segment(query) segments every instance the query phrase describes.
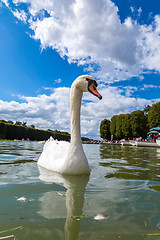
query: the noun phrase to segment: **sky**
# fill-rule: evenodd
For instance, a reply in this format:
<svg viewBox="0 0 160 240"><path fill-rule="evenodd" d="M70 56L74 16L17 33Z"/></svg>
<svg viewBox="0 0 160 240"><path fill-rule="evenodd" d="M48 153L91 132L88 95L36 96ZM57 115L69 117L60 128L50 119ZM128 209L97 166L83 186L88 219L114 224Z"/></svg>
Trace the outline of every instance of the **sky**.
<svg viewBox="0 0 160 240"><path fill-rule="evenodd" d="M81 135L87 137L100 140L99 128L100 123L104 118L109 119L116 114L129 113L135 110L143 110L146 105L151 105L160 101L160 0L122 0L43 0L0 0L0 119L25 122L29 125L34 124L36 128L57 130L70 132L69 99L71 84L79 75L88 74L94 77L98 84L98 90L104 98L100 101L88 92L83 95L81 114Z"/></svg>

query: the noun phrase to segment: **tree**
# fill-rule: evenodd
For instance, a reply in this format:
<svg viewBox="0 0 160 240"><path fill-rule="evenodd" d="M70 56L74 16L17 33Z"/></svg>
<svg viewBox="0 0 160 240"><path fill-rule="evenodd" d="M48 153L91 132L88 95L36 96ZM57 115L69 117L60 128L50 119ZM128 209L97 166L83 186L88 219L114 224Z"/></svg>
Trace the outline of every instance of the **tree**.
<svg viewBox="0 0 160 240"><path fill-rule="evenodd" d="M27 127L27 122L24 122L23 120L22 126Z"/></svg>
<svg viewBox="0 0 160 240"><path fill-rule="evenodd" d="M124 117L124 114L121 114L117 116L116 123L116 135L117 139L121 139L125 136L123 136L122 127L122 121Z"/></svg>
<svg viewBox="0 0 160 240"><path fill-rule="evenodd" d="M4 120L0 120L1 123L6 123L8 122Z"/></svg>
<svg viewBox="0 0 160 240"><path fill-rule="evenodd" d="M151 107L150 105L145 105L145 107L143 111L144 113L144 115L148 115L149 111Z"/></svg>
<svg viewBox="0 0 160 240"><path fill-rule="evenodd" d="M22 123L23 122L18 121L17 122L16 120L15 125L20 125L21 127Z"/></svg>
<svg viewBox="0 0 160 240"><path fill-rule="evenodd" d="M110 120L105 119L101 121L100 128L100 137L104 139L110 140L111 139L110 124Z"/></svg>
<svg viewBox="0 0 160 240"><path fill-rule="evenodd" d="M134 110L131 114L131 125L132 133L133 137L139 137L146 138L146 135L148 131L147 118L147 116L145 116L143 111L139 110L135 111Z"/></svg>
<svg viewBox="0 0 160 240"><path fill-rule="evenodd" d="M160 102L157 103L152 105L150 109L148 114L148 118L149 128L151 128L155 127L160 126Z"/></svg>
<svg viewBox="0 0 160 240"><path fill-rule="evenodd" d="M125 114L122 120L122 132L124 136L125 139L132 138L131 122L131 115L129 114Z"/></svg>
<svg viewBox="0 0 160 240"><path fill-rule="evenodd" d="M7 120L7 123L12 124L14 124L14 122L9 120L8 122Z"/></svg>
<svg viewBox="0 0 160 240"><path fill-rule="evenodd" d="M116 136L116 122L118 115L114 115L111 119L110 125L110 129L111 135Z"/></svg>
<svg viewBox="0 0 160 240"><path fill-rule="evenodd" d="M30 126L31 128L35 128L35 125L31 124Z"/></svg>

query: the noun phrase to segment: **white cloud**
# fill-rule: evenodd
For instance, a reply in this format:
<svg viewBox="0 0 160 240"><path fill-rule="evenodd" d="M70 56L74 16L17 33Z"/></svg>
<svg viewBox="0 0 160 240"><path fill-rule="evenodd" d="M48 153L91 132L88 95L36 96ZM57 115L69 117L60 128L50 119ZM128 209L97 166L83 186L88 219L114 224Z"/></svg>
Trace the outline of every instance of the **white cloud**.
<svg viewBox="0 0 160 240"><path fill-rule="evenodd" d="M28 125L34 124L38 128L46 129L61 130L70 132L69 102L69 97L70 89L65 87L61 88L55 88L50 95L39 95L35 97L30 97L22 96L20 97L23 102L21 103L15 101L7 102L0 100L0 111L1 119L17 121L26 121ZM118 114L130 112L134 109L143 109L145 105L151 105L155 100L138 99L123 95L122 96L122 91L115 87L102 88L102 85L100 91L103 97L104 98L100 101L94 96L86 92L83 97L83 102L81 112L81 125L82 135L85 136L96 139L99 138L99 126L101 121L105 118L110 119L114 114Z"/></svg>
<svg viewBox="0 0 160 240"><path fill-rule="evenodd" d="M9 6L8 0L1 0L8 8Z"/></svg>
<svg viewBox="0 0 160 240"><path fill-rule="evenodd" d="M138 90L138 88L137 87L127 86L128 87L124 87L125 91L125 96L130 97L134 92Z"/></svg>
<svg viewBox="0 0 160 240"><path fill-rule="evenodd" d="M96 63L100 70L97 75L101 78L111 81L123 79L136 75L140 70L137 64L137 58L136 54L137 50L137 37L139 34L139 29L129 17L122 24L117 13L118 9L111 0L71 0L67 1L49 0L14 0L15 6L21 7L20 3L27 3L31 15L29 23L34 32L33 37L36 39L40 40L42 48L50 47L58 51L62 57L67 56L69 62L76 62L83 65L88 65L89 69L93 68L93 63ZM45 15L39 19L38 14L43 10L47 11L50 17L45 17ZM14 11L14 15L20 18L20 10Z"/></svg>
<svg viewBox="0 0 160 240"><path fill-rule="evenodd" d="M142 56L142 57L140 60L140 61L144 68L151 70L154 70L160 72L160 63L159 65L160 57L160 47L159 49L160 43L160 15L156 15L155 18L154 22L148 26L146 25L141 26L141 33L140 38L138 41L140 48Z"/></svg>
<svg viewBox="0 0 160 240"><path fill-rule="evenodd" d="M138 14L137 15L139 18L142 12L142 8L140 6L138 9L132 6L130 8L132 13Z"/></svg>
<svg viewBox="0 0 160 240"><path fill-rule="evenodd" d="M160 86L150 85L148 85L144 84L142 88L139 90L144 90L152 88L160 88Z"/></svg>
<svg viewBox="0 0 160 240"><path fill-rule="evenodd" d="M27 15L25 11L23 10L20 11L16 10L11 12L13 13L13 15L20 20L26 23L27 17Z"/></svg>
<svg viewBox="0 0 160 240"><path fill-rule="evenodd" d="M132 13L135 11L133 6L130 7Z"/></svg>
<svg viewBox="0 0 160 240"><path fill-rule="evenodd" d="M155 16L155 20L148 26L139 24L130 17L127 17L123 23L120 20L117 6L110 0L66 0L14 0L13 3L15 4L13 14L19 19L26 22L27 16L30 18L28 22L30 27L33 31L33 38L40 40L42 48L50 47L57 51L62 57L67 56L69 62L77 62L77 64L82 65L95 76L107 82L110 82L124 80L134 76L138 76L144 72L146 72L146 69L160 71L160 67L159 63L160 59L160 38L159 34L160 30L160 15ZM136 9L131 6L131 11L136 12L140 16L143 8ZM21 3L26 3L28 7L28 13L21 9ZM6 0L2 1L8 4ZM45 12L48 12L47 18ZM18 10L15 10L16 6Z"/></svg>
<svg viewBox="0 0 160 240"><path fill-rule="evenodd" d="M59 78L58 80L57 78L54 82L59 84L59 82L60 84L62 80Z"/></svg>
<svg viewBox="0 0 160 240"><path fill-rule="evenodd" d="M40 39L43 48L50 47L57 50L62 57L67 56L69 62L77 61L78 64L89 64L96 63L100 68L99 77L112 81L115 79L125 79L136 74L138 68L136 65L136 38L139 32L138 28L133 23L129 18L122 24L117 13L118 9L110 0L104 1L90 0L86 1L82 0L80 1L70 1L70 7L63 6L64 2L58 3L54 0L54 11L51 11L50 17L35 21L31 21L31 26L34 31L34 39Z"/></svg>
<svg viewBox="0 0 160 240"><path fill-rule="evenodd" d="M142 12L142 8L140 7L138 10L138 15L140 16Z"/></svg>

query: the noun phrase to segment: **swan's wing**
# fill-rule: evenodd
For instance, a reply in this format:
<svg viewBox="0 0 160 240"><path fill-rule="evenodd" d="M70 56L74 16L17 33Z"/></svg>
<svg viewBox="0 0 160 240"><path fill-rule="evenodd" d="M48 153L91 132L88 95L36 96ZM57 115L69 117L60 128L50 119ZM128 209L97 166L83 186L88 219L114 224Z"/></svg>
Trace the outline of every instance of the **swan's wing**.
<svg viewBox="0 0 160 240"><path fill-rule="evenodd" d="M65 162L67 154L69 147L69 142L63 141L59 141L55 140L52 138L53 139L49 139L45 144L43 148L42 154L41 154L39 159L38 160L38 165L43 167L49 170L60 172L61 169Z"/></svg>

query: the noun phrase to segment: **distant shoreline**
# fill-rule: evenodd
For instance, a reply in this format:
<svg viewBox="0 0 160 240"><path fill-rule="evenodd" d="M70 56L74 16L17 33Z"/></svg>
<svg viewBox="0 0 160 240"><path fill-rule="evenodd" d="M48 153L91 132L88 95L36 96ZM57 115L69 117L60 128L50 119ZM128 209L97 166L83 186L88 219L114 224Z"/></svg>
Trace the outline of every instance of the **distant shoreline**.
<svg viewBox="0 0 160 240"><path fill-rule="evenodd" d="M87 144L102 145L121 145L121 143L120 142L114 143L116 142L104 142L98 141L94 140L96 141L82 141L82 144ZM47 141L30 140L21 140L13 139L15 140L5 139L0 139L0 141L5 141L20 142L36 142L43 143L44 141L44 143Z"/></svg>

